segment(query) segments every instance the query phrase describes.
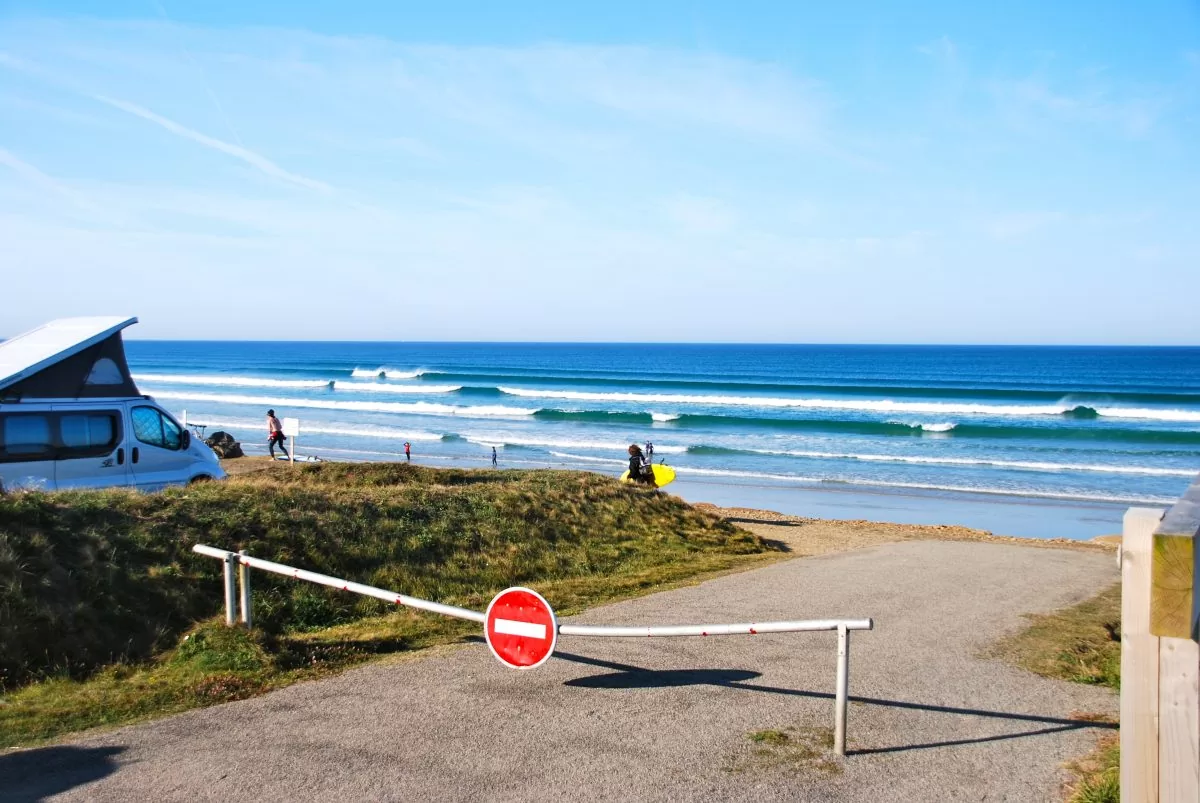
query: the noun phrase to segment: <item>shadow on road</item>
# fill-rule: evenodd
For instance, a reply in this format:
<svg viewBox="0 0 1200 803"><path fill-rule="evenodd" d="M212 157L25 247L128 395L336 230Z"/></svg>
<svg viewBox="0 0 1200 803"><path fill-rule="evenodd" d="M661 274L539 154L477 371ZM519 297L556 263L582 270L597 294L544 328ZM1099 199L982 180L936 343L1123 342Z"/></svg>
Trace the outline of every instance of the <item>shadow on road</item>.
<svg viewBox="0 0 1200 803"><path fill-rule="evenodd" d="M611 674L595 675L566 681L564 685L585 688L653 688L688 685L711 685L734 689L815 699L835 700L833 693L783 688L743 682L761 676L755 671L730 669L654 670L556 651L554 658L614 670ZM847 750L847 756L897 752L993 742L1093 728L1115 730L1118 724L1087 719L1075 719L937 705L850 695L847 699L852 703L953 715L979 717L1027 723L1041 727L1008 733L932 742Z"/></svg>
<svg viewBox="0 0 1200 803"><path fill-rule="evenodd" d="M105 777L116 770L115 756L125 751L124 747L108 747L90 748L65 745L0 753L0 797L7 803L32 803Z"/></svg>

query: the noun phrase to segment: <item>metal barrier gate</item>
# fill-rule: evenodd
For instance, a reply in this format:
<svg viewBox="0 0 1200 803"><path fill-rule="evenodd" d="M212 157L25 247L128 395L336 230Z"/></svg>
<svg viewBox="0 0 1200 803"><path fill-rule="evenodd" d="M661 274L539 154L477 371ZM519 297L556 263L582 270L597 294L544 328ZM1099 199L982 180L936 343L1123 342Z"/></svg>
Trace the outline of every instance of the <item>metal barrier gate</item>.
<svg viewBox="0 0 1200 803"><path fill-rule="evenodd" d="M549 619L554 631L553 635L604 637L669 637L766 634L771 633L836 631L838 636L835 705L834 749L837 755L845 756L849 663L849 631L873 629L873 619L837 619L728 624L668 626L608 626L557 624L550 610ZM194 545L193 552L224 561L225 619L229 626L238 620L252 628L250 569L255 568L277 574L371 597L399 605L483 624L488 642L492 648L492 630L489 618L492 607L485 613L417 598L250 556L243 552L233 552L202 545ZM528 623L499 620L511 626L498 632L518 634ZM511 591L528 591L524 589L510 589L496 597L492 604ZM493 649L493 653L503 663L513 666ZM537 666L549 657L549 652L536 663L527 666Z"/></svg>

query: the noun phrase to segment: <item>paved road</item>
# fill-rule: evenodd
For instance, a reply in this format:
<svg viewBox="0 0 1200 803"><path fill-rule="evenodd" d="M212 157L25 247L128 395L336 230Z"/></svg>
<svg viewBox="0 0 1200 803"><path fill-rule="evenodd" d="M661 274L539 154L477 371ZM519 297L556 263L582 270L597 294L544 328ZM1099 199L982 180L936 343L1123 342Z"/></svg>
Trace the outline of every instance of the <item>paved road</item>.
<svg viewBox="0 0 1200 803"><path fill-rule="evenodd" d="M573 622L644 624L874 616L877 630L852 636L850 735L851 757L800 759L785 748L761 748L747 739L750 732L790 728L793 740L832 726L835 637L830 633L663 640L559 639L560 655L538 670L520 673L501 668L481 644L437 651L421 659L371 665L335 678L52 747L0 757L0 796L7 800L191 801L196 800L596 800L1061 800L1062 763L1089 750L1100 731L1077 719L1079 712L1116 713L1116 699L1104 690L1042 679L977 655L995 636L1021 626L1023 612L1052 610L1085 598L1118 578L1112 555L995 544L926 541L899 543L793 561L591 611Z"/></svg>

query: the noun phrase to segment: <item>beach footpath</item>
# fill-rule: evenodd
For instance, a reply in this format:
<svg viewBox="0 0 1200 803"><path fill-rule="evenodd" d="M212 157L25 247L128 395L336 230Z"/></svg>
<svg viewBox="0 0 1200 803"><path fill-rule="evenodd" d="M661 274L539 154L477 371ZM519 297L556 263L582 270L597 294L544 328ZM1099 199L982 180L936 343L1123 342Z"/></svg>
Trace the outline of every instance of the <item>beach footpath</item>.
<svg viewBox="0 0 1200 803"><path fill-rule="evenodd" d="M876 629L854 635L851 652L848 756L838 760L828 748L833 717L834 634L822 633L679 639L560 639L554 658L536 670L518 672L500 668L481 641L393 657L320 681L298 684L258 697L3 756L5 800L495 800L848 800L897 801L983 800L1034 801L1063 800L1067 762L1090 751L1117 711L1116 695L1101 688L1046 679L985 656L990 644L1024 626L1023 614L1049 612L1087 599L1119 579L1111 550L1005 540L952 532L920 534L863 525L857 542L822 535L820 523L728 509L722 515L805 556L590 610L569 622L636 625L873 616Z"/></svg>

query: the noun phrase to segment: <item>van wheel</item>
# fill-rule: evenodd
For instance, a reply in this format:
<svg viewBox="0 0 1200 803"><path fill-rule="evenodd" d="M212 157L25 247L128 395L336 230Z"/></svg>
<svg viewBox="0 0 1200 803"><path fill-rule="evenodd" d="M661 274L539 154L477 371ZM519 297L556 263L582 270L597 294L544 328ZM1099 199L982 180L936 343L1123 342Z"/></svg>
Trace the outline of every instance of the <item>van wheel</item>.
<svg viewBox="0 0 1200 803"><path fill-rule="evenodd" d="M199 475L192 478L188 483L189 486L194 485L210 482L213 479L207 475Z"/></svg>

